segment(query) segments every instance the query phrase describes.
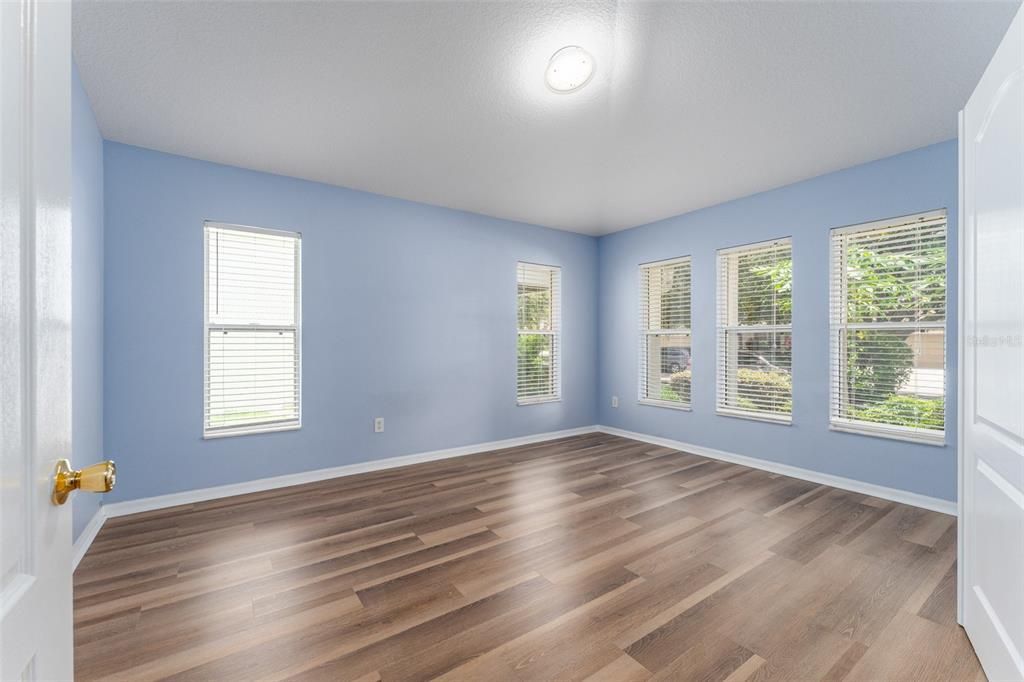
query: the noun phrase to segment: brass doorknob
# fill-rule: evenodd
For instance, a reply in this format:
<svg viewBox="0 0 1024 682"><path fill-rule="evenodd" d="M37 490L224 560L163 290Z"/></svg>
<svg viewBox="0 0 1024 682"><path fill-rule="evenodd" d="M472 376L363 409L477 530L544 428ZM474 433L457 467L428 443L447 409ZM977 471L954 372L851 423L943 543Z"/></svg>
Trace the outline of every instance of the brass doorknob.
<svg viewBox="0 0 1024 682"><path fill-rule="evenodd" d="M74 490L79 489L92 492L107 492L113 489L116 482L116 466L114 461L108 460L91 465L80 470L71 470L70 463L67 459L62 459L57 462L52 497L54 504L61 505L65 503L70 493Z"/></svg>

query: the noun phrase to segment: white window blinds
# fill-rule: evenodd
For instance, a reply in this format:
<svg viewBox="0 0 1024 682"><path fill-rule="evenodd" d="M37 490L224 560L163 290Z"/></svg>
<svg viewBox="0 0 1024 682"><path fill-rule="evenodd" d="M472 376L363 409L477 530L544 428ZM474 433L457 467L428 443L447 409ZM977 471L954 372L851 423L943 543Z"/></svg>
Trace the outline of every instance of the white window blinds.
<svg viewBox="0 0 1024 682"><path fill-rule="evenodd" d="M517 315L518 323L517 346L517 400L519 405L560 399L560 267L520 262L517 267Z"/></svg>
<svg viewBox="0 0 1024 682"><path fill-rule="evenodd" d="M300 422L300 234L255 228L205 223L205 326L204 437L299 427Z"/></svg>
<svg viewBox="0 0 1024 682"><path fill-rule="evenodd" d="M640 334L639 399L643 402L688 408L691 398L691 258L683 257L640 266Z"/></svg>
<svg viewBox="0 0 1024 682"><path fill-rule="evenodd" d="M750 417L789 423L792 410L792 296L792 251L790 238L718 251L717 324L718 344L717 389L717 411L721 414Z"/></svg>
<svg viewBox="0 0 1024 682"><path fill-rule="evenodd" d="M833 428L920 440L942 441L944 437L946 285L946 217L943 211L889 221L836 229L831 233L831 421Z"/></svg>

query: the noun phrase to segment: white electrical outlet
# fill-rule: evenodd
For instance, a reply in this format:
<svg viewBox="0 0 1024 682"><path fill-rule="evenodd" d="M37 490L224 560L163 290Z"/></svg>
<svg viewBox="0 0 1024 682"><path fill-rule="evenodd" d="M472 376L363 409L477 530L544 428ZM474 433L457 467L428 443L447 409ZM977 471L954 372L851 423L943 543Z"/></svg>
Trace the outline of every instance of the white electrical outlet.
<svg viewBox="0 0 1024 682"><path fill-rule="evenodd" d="M380 433L384 432L384 417L378 417L374 419L374 433Z"/></svg>
<svg viewBox="0 0 1024 682"><path fill-rule="evenodd" d="M612 408L618 408L619 404L619 401L618 396L612 396L611 400L611 404Z"/></svg>

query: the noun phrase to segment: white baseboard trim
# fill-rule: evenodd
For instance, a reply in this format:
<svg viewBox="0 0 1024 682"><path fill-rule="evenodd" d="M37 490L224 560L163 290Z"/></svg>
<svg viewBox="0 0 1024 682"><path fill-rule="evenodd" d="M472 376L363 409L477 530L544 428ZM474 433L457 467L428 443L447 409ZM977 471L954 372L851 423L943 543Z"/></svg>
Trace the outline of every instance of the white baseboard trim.
<svg viewBox="0 0 1024 682"><path fill-rule="evenodd" d="M956 502L806 469L705 447L674 440L606 426L598 425L596 431L688 452L713 459L734 463L787 476L926 509L954 516L958 514L958 506Z"/></svg>
<svg viewBox="0 0 1024 682"><path fill-rule="evenodd" d="M596 425L536 434L520 437L394 457L237 483L106 504L101 509L107 517L114 517L273 489L420 463L457 457L573 436L597 432Z"/></svg>
<svg viewBox="0 0 1024 682"><path fill-rule="evenodd" d="M72 561L72 573L76 569L102 527L107 515L106 515L104 506L100 506L73 544Z"/></svg>
<svg viewBox="0 0 1024 682"><path fill-rule="evenodd" d="M651 435L600 425L596 425L412 454L238 483L107 504L103 505L75 543L74 566L79 562L106 518L114 517L291 486L334 478L474 454L494 450L531 444L588 433L601 432L693 453L710 458L742 465L897 502L955 516L958 512L956 502L756 458Z"/></svg>

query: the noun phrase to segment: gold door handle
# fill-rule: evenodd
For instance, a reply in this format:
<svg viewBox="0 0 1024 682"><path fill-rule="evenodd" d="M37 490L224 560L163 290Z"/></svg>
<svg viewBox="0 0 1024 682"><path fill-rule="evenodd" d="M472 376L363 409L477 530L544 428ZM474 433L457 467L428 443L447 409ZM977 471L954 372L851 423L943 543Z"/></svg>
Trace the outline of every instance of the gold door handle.
<svg viewBox="0 0 1024 682"><path fill-rule="evenodd" d="M62 459L57 462L52 497L54 504L61 505L65 503L70 493L74 490L79 489L92 492L107 492L113 489L116 482L116 466L114 461L109 460L91 465L80 470L71 470L70 463L67 459Z"/></svg>

